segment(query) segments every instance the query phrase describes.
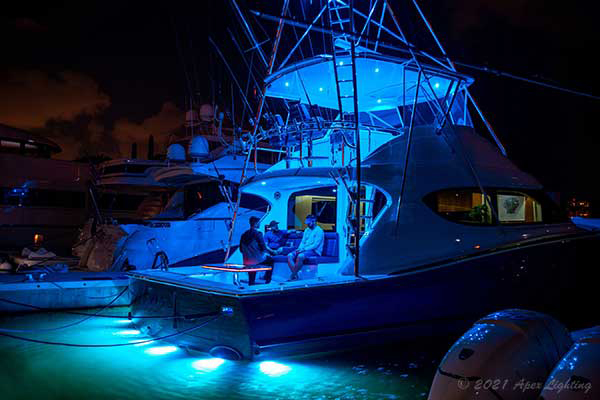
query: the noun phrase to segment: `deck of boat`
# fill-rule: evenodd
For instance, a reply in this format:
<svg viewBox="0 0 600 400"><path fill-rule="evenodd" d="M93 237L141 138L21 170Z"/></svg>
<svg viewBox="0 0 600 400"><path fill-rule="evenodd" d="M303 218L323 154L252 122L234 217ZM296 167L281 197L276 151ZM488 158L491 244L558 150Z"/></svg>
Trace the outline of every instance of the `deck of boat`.
<svg viewBox="0 0 600 400"><path fill-rule="evenodd" d="M246 272L239 271L241 281L239 285L233 284L233 273L206 269L199 266L193 267L181 267L172 269L168 271L152 270L135 270L127 274L136 279L187 289L194 291L211 292L235 296L243 296L258 295L280 291L319 287L320 286L332 286L353 283L360 281L379 279L387 276L381 275L357 278L353 276L347 276L339 275L291 281L273 281L267 284L258 282L254 285L248 286Z"/></svg>

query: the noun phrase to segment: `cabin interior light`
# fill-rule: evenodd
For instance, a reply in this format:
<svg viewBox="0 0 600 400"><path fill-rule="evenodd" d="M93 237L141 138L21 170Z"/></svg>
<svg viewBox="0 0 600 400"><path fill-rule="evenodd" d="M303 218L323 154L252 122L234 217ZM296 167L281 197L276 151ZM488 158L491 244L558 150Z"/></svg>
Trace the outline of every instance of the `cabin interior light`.
<svg viewBox="0 0 600 400"><path fill-rule="evenodd" d="M175 346L156 346L158 347L153 347L148 349L144 351L146 354L153 355L163 355L172 353L177 351L179 349Z"/></svg>
<svg viewBox="0 0 600 400"><path fill-rule="evenodd" d="M197 370L208 372L216 370L219 367L225 362L225 359L219 358L210 358L204 359L197 360L192 363L192 367Z"/></svg>
<svg viewBox="0 0 600 400"><path fill-rule="evenodd" d="M289 366L275 362L271 361L265 361L260 363L259 367L262 372L268 376L275 377L287 374L291 369Z"/></svg>
<svg viewBox="0 0 600 400"><path fill-rule="evenodd" d="M39 246L43 242L44 238L45 237L41 234L36 233L35 235L34 233L34 245Z"/></svg>

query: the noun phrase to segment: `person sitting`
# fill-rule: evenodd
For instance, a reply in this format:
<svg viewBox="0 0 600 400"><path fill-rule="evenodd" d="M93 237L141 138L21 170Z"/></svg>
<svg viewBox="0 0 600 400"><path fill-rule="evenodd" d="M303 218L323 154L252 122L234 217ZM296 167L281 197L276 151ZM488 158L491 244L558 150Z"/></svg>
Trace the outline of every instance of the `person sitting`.
<svg viewBox="0 0 600 400"><path fill-rule="evenodd" d="M290 281L299 279L298 272L302 267L304 260L308 257L320 256L322 254L324 242L324 232L322 228L317 225L317 218L311 214L306 217L305 222L307 226L303 234L302 239L297 249L288 254L288 265L291 271Z"/></svg>
<svg viewBox="0 0 600 400"><path fill-rule="evenodd" d="M278 255L281 251L284 244L284 238L286 231L280 230L278 224L279 224L276 220L272 220L267 227L268 229L264 236L266 246L272 250L277 251Z"/></svg>
<svg viewBox="0 0 600 400"><path fill-rule="evenodd" d="M262 233L256 228L260 220L258 217L252 216L249 220L250 228L242 234L240 241L240 250L242 254L244 266L255 266L259 265L264 266L273 266L273 261L271 255L276 253L266 246ZM248 285L255 285L256 272L248 272L249 278ZM272 275L272 269L265 273L265 282L270 283Z"/></svg>

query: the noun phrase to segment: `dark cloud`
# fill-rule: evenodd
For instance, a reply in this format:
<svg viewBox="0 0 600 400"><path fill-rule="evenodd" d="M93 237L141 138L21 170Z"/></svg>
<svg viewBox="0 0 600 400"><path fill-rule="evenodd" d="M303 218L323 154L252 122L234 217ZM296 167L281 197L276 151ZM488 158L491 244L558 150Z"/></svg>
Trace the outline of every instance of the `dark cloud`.
<svg viewBox="0 0 600 400"><path fill-rule="evenodd" d="M63 71L53 75L40 70L0 71L0 122L13 126L25 129L43 128L48 120L62 120L69 121L81 114L96 116L110 105L110 97L100 89L98 84L90 77L81 73L70 71Z"/></svg>
<svg viewBox="0 0 600 400"><path fill-rule="evenodd" d="M70 159L84 156L105 155L112 157L128 156L133 142L138 143L139 154L145 154L149 135L154 135L157 144L156 148L157 152L164 151L170 134L180 129L184 120L184 113L173 102L164 102L159 110L139 121L135 121L125 118L120 118L113 122L105 116L111 107L111 98L102 91L95 80L84 74L71 71L64 71L54 74L39 70L5 71L0 78L0 122L37 133L56 141L64 149L57 158Z"/></svg>

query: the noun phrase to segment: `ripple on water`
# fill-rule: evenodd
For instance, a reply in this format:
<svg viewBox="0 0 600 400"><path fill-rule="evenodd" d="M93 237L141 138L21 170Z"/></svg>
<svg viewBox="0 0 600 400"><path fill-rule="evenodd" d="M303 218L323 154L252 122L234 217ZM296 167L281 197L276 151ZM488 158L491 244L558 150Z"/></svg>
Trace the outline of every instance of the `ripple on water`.
<svg viewBox="0 0 600 400"><path fill-rule="evenodd" d="M104 398L139 399L141 395L146 398L184 399L192 397L212 400L237 398L256 399L267 397L282 399L338 399L342 400L383 399L396 400L425 398L438 361L443 356L445 344L427 353L415 352L414 344L406 348L359 351L321 355L299 359L274 360L273 365L250 362L215 361L209 357L193 356L180 349L172 351L171 344L154 342L148 345L107 348L80 348L62 347L22 342L0 336L0 368L5 372L0 375L0 386L8 398L42 397L46 399L63 399L68 388L68 397L89 399ZM104 318L91 320L63 331L24 336L74 343L115 343L132 342L143 339L126 320ZM8 328L37 329L64 325L78 320L80 316L60 314L38 314L0 319L0 326ZM127 315L126 309L112 309L112 315Z"/></svg>

